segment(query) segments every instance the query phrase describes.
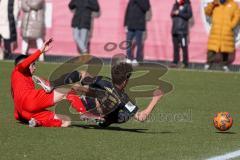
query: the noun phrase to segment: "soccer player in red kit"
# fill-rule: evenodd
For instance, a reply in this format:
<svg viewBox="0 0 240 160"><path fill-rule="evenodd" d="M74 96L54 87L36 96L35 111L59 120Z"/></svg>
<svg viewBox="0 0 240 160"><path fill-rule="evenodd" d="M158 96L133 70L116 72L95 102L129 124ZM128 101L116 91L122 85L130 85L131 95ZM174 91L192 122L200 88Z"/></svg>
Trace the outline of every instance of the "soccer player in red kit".
<svg viewBox="0 0 240 160"><path fill-rule="evenodd" d="M69 117L64 115L55 114L55 113L51 111L46 109L52 106L56 103L66 98L71 90L71 89L67 90L63 93L64 92L58 92L55 88L51 93L47 93L42 89L35 89L34 83L32 79L32 76L36 69L35 62L39 57L42 54L46 52L50 49L50 45L53 39L48 39L50 40L46 41L41 49L36 51L35 53L29 56L25 55L21 55L15 59L15 67L12 72L11 79L11 87L12 95L14 103L14 115L17 120L28 123L32 119L36 120L37 126L54 127L67 127L70 125L71 121ZM82 106L78 106L78 108L74 108L79 112L83 109Z"/></svg>

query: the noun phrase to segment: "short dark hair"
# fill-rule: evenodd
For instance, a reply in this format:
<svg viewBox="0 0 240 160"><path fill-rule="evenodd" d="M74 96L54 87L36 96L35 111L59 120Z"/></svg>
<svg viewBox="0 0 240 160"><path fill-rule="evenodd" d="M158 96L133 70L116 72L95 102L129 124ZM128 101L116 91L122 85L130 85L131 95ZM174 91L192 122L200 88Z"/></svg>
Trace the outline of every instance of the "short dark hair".
<svg viewBox="0 0 240 160"><path fill-rule="evenodd" d="M125 62L122 62L118 64L112 66L111 71L112 80L113 84L120 85L125 81L129 79L131 76L133 70L132 65Z"/></svg>
<svg viewBox="0 0 240 160"><path fill-rule="evenodd" d="M29 56L27 55L21 55L17 56L17 57L14 62L15 66L19 64L20 61L27 58Z"/></svg>

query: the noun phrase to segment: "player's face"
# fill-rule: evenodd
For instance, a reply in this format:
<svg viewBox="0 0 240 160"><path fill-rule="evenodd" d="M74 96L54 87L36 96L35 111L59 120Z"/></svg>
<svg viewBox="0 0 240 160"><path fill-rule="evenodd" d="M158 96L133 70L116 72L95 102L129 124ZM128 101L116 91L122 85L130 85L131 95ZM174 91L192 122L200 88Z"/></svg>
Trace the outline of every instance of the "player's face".
<svg viewBox="0 0 240 160"><path fill-rule="evenodd" d="M33 74L34 73L36 69L35 62L33 63L29 66L30 73Z"/></svg>
<svg viewBox="0 0 240 160"><path fill-rule="evenodd" d="M123 83L123 89L127 86L128 80L125 80Z"/></svg>

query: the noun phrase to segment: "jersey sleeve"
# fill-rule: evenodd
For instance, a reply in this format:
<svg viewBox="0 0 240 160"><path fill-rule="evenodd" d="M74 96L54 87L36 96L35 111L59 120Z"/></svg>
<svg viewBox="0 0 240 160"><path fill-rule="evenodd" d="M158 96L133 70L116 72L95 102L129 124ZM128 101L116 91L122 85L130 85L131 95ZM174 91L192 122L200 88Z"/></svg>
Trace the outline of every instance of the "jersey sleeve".
<svg viewBox="0 0 240 160"><path fill-rule="evenodd" d="M136 114L139 108L128 96L126 93L124 93L121 99L121 103L119 107L118 108L118 113L116 117L117 119L117 123L124 123L126 122L132 117Z"/></svg>
<svg viewBox="0 0 240 160"><path fill-rule="evenodd" d="M106 77L98 76L100 77L96 77L96 82L89 86L95 89L97 90L95 91L101 91L106 94L101 94L103 96L99 96L100 94L101 93L96 93L97 97L96 97L98 100L101 106L101 108L103 115L111 115L117 111L117 113L115 116L116 120L117 118L117 123L123 123L127 121L136 114L139 108L135 104L124 91L121 91L114 87L112 83L110 78Z"/></svg>
<svg viewBox="0 0 240 160"><path fill-rule="evenodd" d="M102 76L96 76L95 79L94 83L91 84L90 87L101 89L105 89L104 90L107 88L111 89L112 91L113 87L113 86L110 78Z"/></svg>
<svg viewBox="0 0 240 160"><path fill-rule="evenodd" d="M36 52L25 59L19 64L17 65L17 69L21 72L26 72L24 71L28 70L29 66L35 61L38 59L41 54L41 52L42 51L38 50Z"/></svg>
<svg viewBox="0 0 240 160"><path fill-rule="evenodd" d="M122 110L131 117L135 115L139 108L129 97L125 92L121 98Z"/></svg>

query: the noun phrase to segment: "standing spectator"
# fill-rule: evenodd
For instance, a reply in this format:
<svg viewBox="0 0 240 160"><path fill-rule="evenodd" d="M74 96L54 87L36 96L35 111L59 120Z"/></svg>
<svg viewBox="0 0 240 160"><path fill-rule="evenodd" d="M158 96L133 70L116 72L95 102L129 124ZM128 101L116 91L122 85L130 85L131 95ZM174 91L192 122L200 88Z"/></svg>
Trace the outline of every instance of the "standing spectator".
<svg viewBox="0 0 240 160"><path fill-rule="evenodd" d="M23 37L22 44L22 54L27 54L29 46L29 41L31 40L35 40L37 45L37 48L40 49L42 45L43 47L44 28L44 15L45 1L43 0L22 0L22 10L24 14L22 22L22 39ZM43 53L39 58L40 61L44 61L44 58Z"/></svg>
<svg viewBox="0 0 240 160"><path fill-rule="evenodd" d="M0 59L3 59L9 57L12 52L11 45L14 42L16 42L17 38L16 23L19 9L18 0L0 0L0 47L1 45L3 40L4 44L3 50L0 48Z"/></svg>
<svg viewBox="0 0 240 160"><path fill-rule="evenodd" d="M100 8L98 2L98 0L71 0L71 2L69 4L69 8L74 11L74 15L72 20L73 36L78 48L82 54L84 54L88 53L88 41L89 33L91 26L92 16L92 12L99 12Z"/></svg>
<svg viewBox="0 0 240 160"><path fill-rule="evenodd" d="M188 60L188 43L189 25L189 21L192 16L192 10L191 5L189 0L176 0L176 1L171 12L172 22L172 38L174 51L174 55L173 66L177 66L180 60L180 48L182 49L183 57L183 64L186 69L188 66L189 61Z"/></svg>
<svg viewBox="0 0 240 160"><path fill-rule="evenodd" d="M124 27L125 26L127 30L127 40L131 45L132 43L134 38L136 39L137 53L136 60L134 57L132 51L132 47L129 47L127 50L127 62L137 66L138 62L143 60L143 33L145 32L146 28L146 14L150 9L150 4L149 0L129 0L129 1L125 15Z"/></svg>
<svg viewBox="0 0 240 160"><path fill-rule="evenodd" d="M237 25L239 21L239 11L238 4L232 0L214 0L213 2L209 3L208 4L205 8L205 14L211 18L212 23L208 42L208 49L207 64L205 65L205 69L209 69L214 62L222 62L222 69L226 71L229 71L228 65L229 65L234 61L235 57L235 50L234 33L234 29Z"/></svg>

